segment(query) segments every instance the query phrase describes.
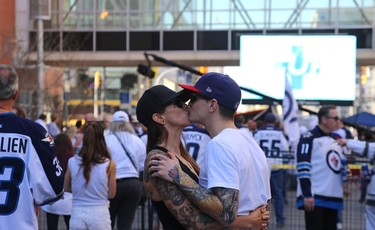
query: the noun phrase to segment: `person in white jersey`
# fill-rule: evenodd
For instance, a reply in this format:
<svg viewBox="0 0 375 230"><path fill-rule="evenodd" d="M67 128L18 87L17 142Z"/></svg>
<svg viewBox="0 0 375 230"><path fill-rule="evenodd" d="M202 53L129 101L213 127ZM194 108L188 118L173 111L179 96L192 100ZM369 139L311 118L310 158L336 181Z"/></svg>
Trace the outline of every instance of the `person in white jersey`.
<svg viewBox="0 0 375 230"><path fill-rule="evenodd" d="M276 167L283 164L283 156L289 152L289 147L287 138L285 134L281 129L276 126L277 118L274 114L270 112L265 115L264 119L265 125L254 132L254 137L257 142L263 151L267 158L271 172L270 182L271 184L271 192L275 209L276 219L276 223L278 228L282 228L285 224L284 207L285 199L284 192L286 184L286 170L281 168Z"/></svg>
<svg viewBox="0 0 375 230"><path fill-rule="evenodd" d="M109 133L105 136L105 140L113 160L116 162L116 196L110 200L110 210L112 225L112 229L117 218L117 229L131 229L134 217L139 203L141 199L142 189L141 179L139 177L140 173L143 172L146 155L146 147L140 138L135 134L127 113L123 111L116 111L113 115Z"/></svg>
<svg viewBox="0 0 375 230"><path fill-rule="evenodd" d="M183 138L186 143L186 147L190 155L197 163L199 167L202 167L204 156L205 149L206 145L211 138L208 133L206 129L202 125L194 123L184 128L183 133Z"/></svg>
<svg viewBox="0 0 375 230"><path fill-rule="evenodd" d="M70 230L80 230L84 229L97 230L111 230L111 222L109 210L109 200L115 196L116 190L116 164L112 159L104 139L104 129L102 125L96 122L92 122L85 125L82 148L79 153L69 159L64 185L65 190L72 193L73 197L72 209L70 223Z"/></svg>
<svg viewBox="0 0 375 230"><path fill-rule="evenodd" d="M246 215L260 206L266 206L271 198L268 165L265 155L253 138L249 135L239 131L234 124L234 114L241 101L241 91L237 83L227 75L211 72L200 77L194 86L179 84L182 88L191 93L188 109L189 121L203 124L212 138L207 144L203 164L199 176L199 185L182 171L176 158L172 153L167 156L156 154L148 166L149 173L154 177L159 177L176 184L194 204L203 209L214 199L218 200L208 214L227 227L234 220L237 215Z"/></svg>
<svg viewBox="0 0 375 230"><path fill-rule="evenodd" d="M366 225L366 229L375 229L375 183L373 177L375 173L375 167L367 166L367 172L364 172L363 167L361 171L362 175L369 178L370 182L368 186L365 209ZM362 141L351 139L346 139L342 138L337 140L338 144L346 147L353 151L357 155L368 158L372 164L374 164L375 158L375 142L370 142Z"/></svg>
<svg viewBox="0 0 375 230"><path fill-rule="evenodd" d="M304 210L306 230L327 229L337 229L337 223L338 211L343 210L344 204L344 199L343 186L348 182L346 178L347 170L345 166L346 157L343 153L342 147L337 144L332 136L332 132L338 129L340 119L335 105L323 105L318 112L318 125L300 138L297 148L296 155L297 165L296 163L297 175L297 209Z"/></svg>
<svg viewBox="0 0 375 230"><path fill-rule="evenodd" d="M34 230L38 229L38 224L35 206L40 206L54 202L60 199L63 194L63 186L64 174L54 150L54 143L52 138L42 126L30 120L17 116L12 111L13 106L18 97L18 77L14 69L10 66L0 64L0 173L0 230L7 230L19 229L26 230Z"/></svg>

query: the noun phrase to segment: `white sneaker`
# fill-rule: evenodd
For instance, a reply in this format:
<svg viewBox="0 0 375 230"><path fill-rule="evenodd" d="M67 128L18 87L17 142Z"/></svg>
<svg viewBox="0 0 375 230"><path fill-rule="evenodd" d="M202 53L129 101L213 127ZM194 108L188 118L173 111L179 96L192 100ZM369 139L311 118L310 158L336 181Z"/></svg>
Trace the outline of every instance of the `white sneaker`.
<svg viewBox="0 0 375 230"><path fill-rule="evenodd" d="M338 230L342 230L343 228L343 224L340 222L337 223L337 228Z"/></svg>

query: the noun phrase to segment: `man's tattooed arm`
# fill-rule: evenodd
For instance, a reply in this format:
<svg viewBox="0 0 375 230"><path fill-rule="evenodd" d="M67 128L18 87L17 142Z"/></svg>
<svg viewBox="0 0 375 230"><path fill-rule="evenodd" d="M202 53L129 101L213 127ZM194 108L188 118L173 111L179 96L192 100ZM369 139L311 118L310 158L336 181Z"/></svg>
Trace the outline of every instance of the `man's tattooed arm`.
<svg viewBox="0 0 375 230"><path fill-rule="evenodd" d="M151 183L155 185L157 192L148 191L151 197L156 193L160 194L163 201L167 207L177 220L187 229L225 229L225 227L201 210L195 205L190 202L186 197L184 193L174 184L159 178L155 178L150 176L146 169L144 175L144 180L146 184ZM149 158L157 152L160 154L160 151L153 151L148 154L145 164L147 165Z"/></svg>
<svg viewBox="0 0 375 230"><path fill-rule="evenodd" d="M189 176L183 172L176 166L169 171L168 175L172 178L174 182L182 191L190 201L196 205L200 209L225 226L229 226L235 219L237 215L238 211L239 191L234 189L224 188L217 187L212 189L212 193L201 186L197 183Z"/></svg>

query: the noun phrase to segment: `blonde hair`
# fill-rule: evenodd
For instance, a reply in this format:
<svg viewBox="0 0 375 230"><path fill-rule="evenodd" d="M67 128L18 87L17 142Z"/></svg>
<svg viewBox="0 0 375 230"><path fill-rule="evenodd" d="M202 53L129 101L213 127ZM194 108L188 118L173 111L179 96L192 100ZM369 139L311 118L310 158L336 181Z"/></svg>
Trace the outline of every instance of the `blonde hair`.
<svg viewBox="0 0 375 230"><path fill-rule="evenodd" d="M110 131L114 133L114 132L123 131L128 132L132 134L136 134L134 129L132 125L128 122L120 121L115 121L110 124Z"/></svg>

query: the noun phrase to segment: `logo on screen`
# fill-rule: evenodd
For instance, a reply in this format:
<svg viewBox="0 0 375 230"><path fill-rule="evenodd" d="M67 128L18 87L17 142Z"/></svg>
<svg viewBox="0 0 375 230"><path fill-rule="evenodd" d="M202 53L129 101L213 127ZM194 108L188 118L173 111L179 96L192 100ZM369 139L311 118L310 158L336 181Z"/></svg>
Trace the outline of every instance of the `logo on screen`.
<svg viewBox="0 0 375 230"><path fill-rule="evenodd" d="M292 89L302 89L302 83L304 76L308 74L313 71L316 73L320 72L317 68L313 70L311 61L304 55L303 48L302 46L293 46L291 47L292 53L291 58L292 59L287 62L283 63L283 65L286 69L286 74L287 74L292 77L291 78L291 85Z"/></svg>

